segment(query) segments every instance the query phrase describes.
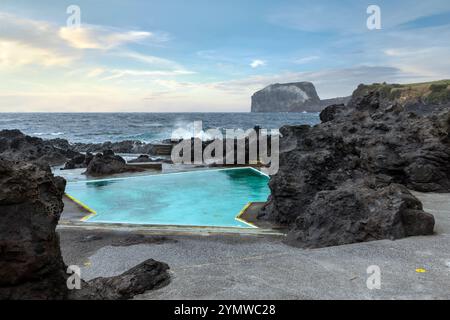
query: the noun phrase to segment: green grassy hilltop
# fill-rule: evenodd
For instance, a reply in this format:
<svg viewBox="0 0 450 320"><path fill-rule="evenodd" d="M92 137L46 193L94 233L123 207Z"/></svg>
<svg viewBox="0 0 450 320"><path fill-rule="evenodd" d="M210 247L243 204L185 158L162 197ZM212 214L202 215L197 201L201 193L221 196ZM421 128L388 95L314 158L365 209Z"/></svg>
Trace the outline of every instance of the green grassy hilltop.
<svg viewBox="0 0 450 320"><path fill-rule="evenodd" d="M421 102L427 104L442 104L450 102L450 80L442 80L438 81L409 84L391 84L383 83L381 84L377 83L369 85L360 85L353 94L354 97L364 95L372 91L380 91L382 100L387 100L405 105L411 103Z"/></svg>

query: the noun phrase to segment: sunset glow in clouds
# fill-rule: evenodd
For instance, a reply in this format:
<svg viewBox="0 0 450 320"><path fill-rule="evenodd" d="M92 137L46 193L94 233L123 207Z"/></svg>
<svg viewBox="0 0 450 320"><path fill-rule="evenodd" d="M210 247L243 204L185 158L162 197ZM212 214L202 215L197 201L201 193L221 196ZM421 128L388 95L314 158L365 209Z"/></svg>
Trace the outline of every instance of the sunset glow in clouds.
<svg viewBox="0 0 450 320"><path fill-rule="evenodd" d="M361 82L417 82L450 78L450 68L447 60L450 55L450 6L449 0L419 1L378 1L382 14L382 30L369 31L366 26L367 8L372 2L355 0L337 1L183 1L75 1L49 1L1 0L0 9L0 112L15 112L55 111L60 112L132 112L249 111L252 93L273 82L312 81L317 87L320 97L325 98L348 95ZM67 6L77 4L81 9L81 28L67 28Z"/></svg>

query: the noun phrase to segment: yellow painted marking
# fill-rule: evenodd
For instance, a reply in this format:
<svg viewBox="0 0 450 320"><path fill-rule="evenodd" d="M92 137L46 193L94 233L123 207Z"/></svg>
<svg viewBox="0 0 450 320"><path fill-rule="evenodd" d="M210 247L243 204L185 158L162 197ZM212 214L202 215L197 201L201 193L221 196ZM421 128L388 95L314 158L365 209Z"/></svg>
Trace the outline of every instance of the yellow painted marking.
<svg viewBox="0 0 450 320"><path fill-rule="evenodd" d="M427 270L421 268L414 270L418 273L426 273L427 271Z"/></svg>
<svg viewBox="0 0 450 320"><path fill-rule="evenodd" d="M94 216L98 213L85 204L81 202L81 201L66 193L65 195L71 200L89 212L91 213L82 218L81 221L85 222Z"/></svg>
<svg viewBox="0 0 450 320"><path fill-rule="evenodd" d="M235 220L236 220L249 226L253 228L258 228L257 226L253 224L242 219L241 217L252 204L252 201L245 206L235 218Z"/></svg>

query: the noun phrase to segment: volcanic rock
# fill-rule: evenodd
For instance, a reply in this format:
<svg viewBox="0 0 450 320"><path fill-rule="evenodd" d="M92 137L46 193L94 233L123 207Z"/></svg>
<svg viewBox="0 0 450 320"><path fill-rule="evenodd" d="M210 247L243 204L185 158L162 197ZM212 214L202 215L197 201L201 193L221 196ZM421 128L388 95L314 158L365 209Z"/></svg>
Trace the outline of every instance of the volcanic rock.
<svg viewBox="0 0 450 320"><path fill-rule="evenodd" d="M64 164L69 159L80 154L71 149L68 145L62 144L63 140L51 140L47 141L40 138L27 136L18 130L4 130L0 132L0 156L11 161L24 161L33 162L44 166L48 165L52 166Z"/></svg>
<svg viewBox="0 0 450 320"><path fill-rule="evenodd" d="M64 168L62 169L66 170L73 169L87 168L94 157L92 153L87 153L86 155L82 154L78 155L72 159L67 162L66 163Z"/></svg>
<svg viewBox="0 0 450 320"><path fill-rule="evenodd" d="M385 187L375 187L363 182L357 183L349 181L335 190L323 191L317 193L314 199L304 212L296 220L292 229L288 235L287 242L304 248L311 248L340 245L386 239L394 240L410 236L429 235L433 233L435 221L432 215L424 212L421 203L403 185L391 184Z"/></svg>
<svg viewBox="0 0 450 320"><path fill-rule="evenodd" d="M144 170L137 167L128 166L123 158L117 155L111 150L105 150L105 151L94 156L94 157L90 162L85 173L86 175L95 176L101 176L129 172L138 172Z"/></svg>
<svg viewBox="0 0 450 320"><path fill-rule="evenodd" d="M64 299L67 293L65 267L61 256L58 236L55 229L64 206L62 201L65 185L64 179L52 175L49 168L45 169L29 164L0 160L0 299Z"/></svg>
<svg viewBox="0 0 450 320"><path fill-rule="evenodd" d="M323 111L321 117L324 123L313 127L305 126L289 126L281 128L280 151L280 168L278 173L272 177L270 182L271 196L260 214L260 218L291 226L290 243L294 242L299 246L316 247L382 239L396 239L407 236L433 234L434 223L431 216L423 211L418 202L406 188L400 188L399 184L413 190L424 192L450 192L450 109L425 116L419 116L406 110L401 104L383 104L380 92L375 91L361 97L357 95L347 107L331 106ZM388 219L399 219L393 222ZM330 222L324 223L327 218Z"/></svg>
<svg viewBox="0 0 450 320"><path fill-rule="evenodd" d="M134 159L128 161L128 163L147 163L152 162L152 159L147 155L140 155L138 158Z"/></svg>
<svg viewBox="0 0 450 320"><path fill-rule="evenodd" d="M58 235L55 230L64 206L62 199L65 187L65 179L53 176L49 167L44 168L30 163L8 161L0 158L0 300L14 300L97 299L129 299L138 294L166 285L170 280L167 264L149 259L119 276L108 278L98 278L88 282L81 281L81 290L69 290L67 284L68 278L67 269L62 259Z"/></svg>
<svg viewBox="0 0 450 320"><path fill-rule="evenodd" d="M162 287L168 284L170 280L170 276L168 272L169 266L164 263L149 259L124 273L116 277L102 278L97 278L85 283L84 281L82 289L78 291L73 291L68 298L75 300L123 300L130 299L139 294Z"/></svg>

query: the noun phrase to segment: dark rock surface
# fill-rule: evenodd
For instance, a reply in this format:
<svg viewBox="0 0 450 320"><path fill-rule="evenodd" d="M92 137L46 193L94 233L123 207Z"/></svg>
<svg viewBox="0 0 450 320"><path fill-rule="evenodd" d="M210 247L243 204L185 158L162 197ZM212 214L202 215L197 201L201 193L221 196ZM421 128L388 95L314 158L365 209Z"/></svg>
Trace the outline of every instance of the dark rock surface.
<svg viewBox="0 0 450 320"><path fill-rule="evenodd" d="M62 259L58 235L55 230L64 206L62 199L65 187L64 179L53 176L49 168L43 168L30 163L14 162L0 159L0 300L33 299L45 300L66 299L128 299L138 294L166 285L170 280L167 264L149 259L119 276L108 278L98 278L88 282L82 281L81 290L69 290L66 283L69 276L66 272L66 267ZM143 241L147 239L138 239Z"/></svg>
<svg viewBox="0 0 450 320"><path fill-rule="evenodd" d="M71 149L67 141L59 139L57 140L45 140L35 137L31 137L24 134L18 130L4 130L0 132L0 156L6 159L14 161L25 161L32 162L46 166L47 165L51 166L64 164L67 160L79 155L79 153Z"/></svg>
<svg viewBox="0 0 450 320"><path fill-rule="evenodd" d="M149 157L151 156L145 155L140 155L138 158L134 159L128 161L128 163L148 163L154 161Z"/></svg>
<svg viewBox="0 0 450 320"><path fill-rule="evenodd" d="M140 155L138 158L127 161L131 164L136 163L166 163L171 164L172 162L173 161L169 158L165 157L151 157L147 155Z"/></svg>
<svg viewBox="0 0 450 320"><path fill-rule="evenodd" d="M65 170L74 169L87 168L94 157L94 155L90 153L86 153L88 154L81 154L76 156L72 159L67 162L66 163L63 169Z"/></svg>
<svg viewBox="0 0 450 320"><path fill-rule="evenodd" d="M351 98L351 96L346 96L348 97L340 97L328 99L322 99L321 101L321 105L323 109L329 106L334 105L346 105L350 102Z"/></svg>
<svg viewBox="0 0 450 320"><path fill-rule="evenodd" d="M350 99L350 97L344 97L321 100L318 95L314 86L311 82L296 82L298 83L274 84L269 86L255 93L252 98L251 112L320 112L326 107L333 104L346 104Z"/></svg>
<svg viewBox="0 0 450 320"><path fill-rule="evenodd" d="M151 259L142 263L122 274L116 277L102 278L97 278L88 282L84 282L81 290L72 291L69 298L75 300L121 300L130 299L139 294L162 287L169 283L170 277L168 271L170 267L166 264Z"/></svg>
<svg viewBox="0 0 450 320"><path fill-rule="evenodd" d="M380 103L380 92L376 91L362 97L356 96L348 107L332 106L324 110L321 117L324 123L313 127L305 126L284 127L280 130L283 136L280 142L280 170L270 181L271 195L259 218L292 226L289 240L300 246L316 247L382 239L395 239L406 236L432 234L434 224L431 217L421 209L416 199L405 189L395 184L401 184L410 189L425 192L450 192L450 110L422 117L404 110L403 106L396 104L387 105ZM385 217L400 219L394 223ZM335 224L324 223L327 217ZM367 229L361 228L365 223L369 223ZM340 237L332 236L342 233Z"/></svg>
<svg viewBox="0 0 450 320"><path fill-rule="evenodd" d="M387 239L395 240L409 236L426 235L432 234L435 222L432 215L424 212L420 201L413 196L406 187L396 184L391 184L385 187L376 187L365 182L347 182L336 190L324 191L319 192L303 214L297 218L292 229L288 235L287 242L304 248L311 248L342 245L358 242L363 242Z"/></svg>
<svg viewBox="0 0 450 320"><path fill-rule="evenodd" d="M65 267L61 256L58 235L54 232L63 208L62 196L64 192L65 182L62 178L54 177L49 170L30 164L0 160L0 299L64 299L67 293Z"/></svg>
<svg viewBox="0 0 450 320"><path fill-rule="evenodd" d="M85 174L92 176L101 176L114 174L128 172L138 172L144 169L128 166L123 158L117 155L111 150L106 150L94 156L87 167Z"/></svg>
<svg viewBox="0 0 450 320"><path fill-rule="evenodd" d="M331 105L329 106L320 113L320 119L322 123L328 122L334 120L337 114L345 110L345 105L343 104L334 104L336 105Z"/></svg>
<svg viewBox="0 0 450 320"><path fill-rule="evenodd" d="M161 154L162 149L160 144L149 144L139 141L126 140L126 141L115 142L95 143L77 143L73 144L73 149L79 152L85 152L96 153L101 152L104 150L111 150L116 153L142 154L155 155L170 155L171 144L163 144L163 147L169 148L169 152L165 154Z"/></svg>

